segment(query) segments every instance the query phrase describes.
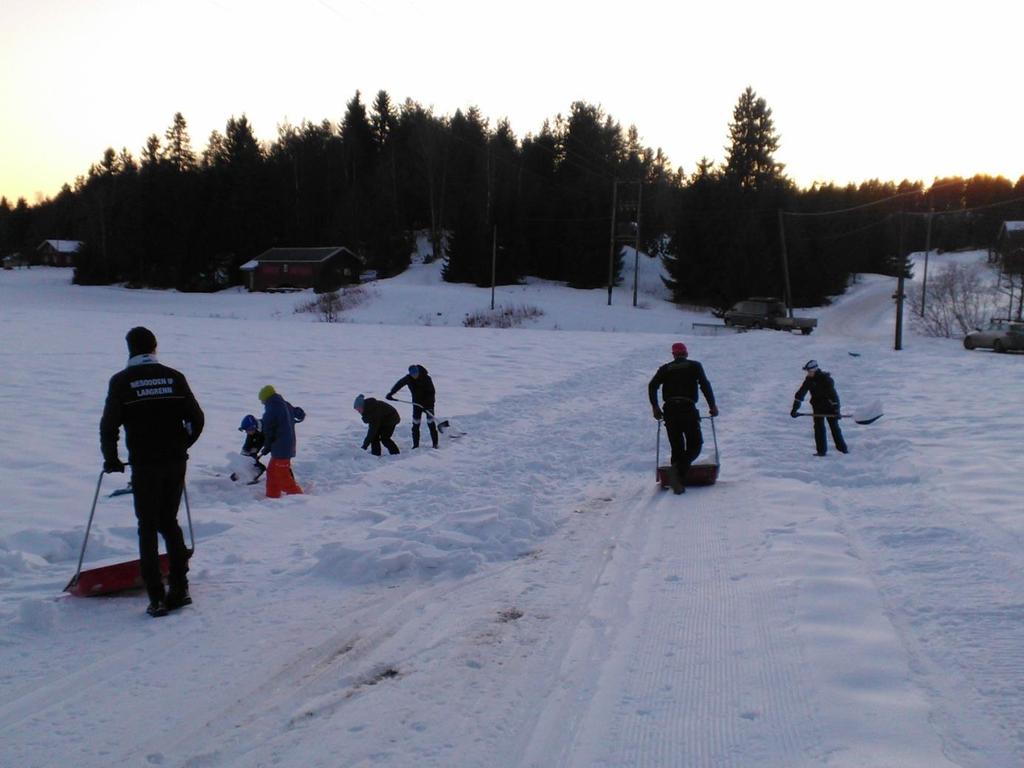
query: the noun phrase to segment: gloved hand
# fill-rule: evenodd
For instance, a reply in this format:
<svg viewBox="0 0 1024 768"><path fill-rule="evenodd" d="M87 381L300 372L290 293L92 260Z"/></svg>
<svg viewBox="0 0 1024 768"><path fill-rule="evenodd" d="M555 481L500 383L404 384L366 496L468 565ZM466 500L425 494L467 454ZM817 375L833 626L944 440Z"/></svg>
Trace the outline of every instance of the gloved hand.
<svg viewBox="0 0 1024 768"><path fill-rule="evenodd" d="M385 397L385 399L391 401L395 400L393 393L388 393Z"/></svg>
<svg viewBox="0 0 1024 768"><path fill-rule="evenodd" d="M117 458L109 460L105 460L103 466L104 473L124 473L126 465Z"/></svg>
<svg viewBox="0 0 1024 768"><path fill-rule="evenodd" d="M264 457L271 453L270 448L264 448L258 453L259 457Z"/></svg>
<svg viewBox="0 0 1024 768"><path fill-rule="evenodd" d="M654 405L652 409L652 414L655 419L659 421L663 419L663 414L660 408Z"/></svg>
<svg viewBox="0 0 1024 768"><path fill-rule="evenodd" d="M791 411L790 414L792 418L797 418L799 415L798 408L794 407Z"/></svg>
<svg viewBox="0 0 1024 768"><path fill-rule="evenodd" d="M719 415L719 411L716 405L711 405L709 411L711 417L716 417Z"/></svg>

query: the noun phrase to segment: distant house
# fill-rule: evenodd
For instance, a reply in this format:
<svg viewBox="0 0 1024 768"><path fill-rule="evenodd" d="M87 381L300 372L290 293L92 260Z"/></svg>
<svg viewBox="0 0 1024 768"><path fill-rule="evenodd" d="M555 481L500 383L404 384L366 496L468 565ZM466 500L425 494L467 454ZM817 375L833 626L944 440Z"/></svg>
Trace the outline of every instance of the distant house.
<svg viewBox="0 0 1024 768"><path fill-rule="evenodd" d="M36 248L40 264L63 267L73 266L74 255L82 248L82 242L75 240L45 240Z"/></svg>
<svg viewBox="0 0 1024 768"><path fill-rule="evenodd" d="M996 249L1003 257L1024 247L1024 221L1004 221L997 236Z"/></svg>
<svg viewBox="0 0 1024 768"><path fill-rule="evenodd" d="M360 274L365 266L364 259L344 246L330 247L290 248L271 248L240 267L245 279L246 288L251 291L278 291L311 288L318 292L333 291L346 284L358 283Z"/></svg>
<svg viewBox="0 0 1024 768"><path fill-rule="evenodd" d="M1024 271L1024 221L1004 221L997 236L994 249L996 258L1002 265L1002 269L1009 273L1019 274Z"/></svg>

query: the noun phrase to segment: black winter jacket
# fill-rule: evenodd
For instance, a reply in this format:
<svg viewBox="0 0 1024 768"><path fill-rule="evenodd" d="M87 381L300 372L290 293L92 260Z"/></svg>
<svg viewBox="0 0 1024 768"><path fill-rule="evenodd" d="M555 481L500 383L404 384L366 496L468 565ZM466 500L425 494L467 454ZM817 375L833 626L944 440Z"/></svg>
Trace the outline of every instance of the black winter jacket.
<svg viewBox="0 0 1024 768"><path fill-rule="evenodd" d="M833 379L829 373L819 369L813 376L807 376L803 383L794 396L794 409L798 408L804 397L809 393L811 406L815 413L828 414L838 414L840 409L840 403Z"/></svg>
<svg viewBox="0 0 1024 768"><path fill-rule="evenodd" d="M262 431L257 430L251 434L247 434L241 450L242 454L253 458L257 458L264 446L264 435Z"/></svg>
<svg viewBox="0 0 1024 768"><path fill-rule="evenodd" d="M419 364L419 376L414 378L410 375L405 376L394 384L387 395L388 399L404 387L408 386L412 401L428 410L433 411L436 396L434 384L426 368Z"/></svg>
<svg viewBox="0 0 1024 768"><path fill-rule="evenodd" d="M650 405L658 407L657 393L660 386L664 401L674 398L683 397L696 404L698 396L698 386L710 409L715 407L714 393L701 364L696 361L683 358L678 358L660 367L648 384Z"/></svg>
<svg viewBox="0 0 1024 768"><path fill-rule="evenodd" d="M374 398L365 398L363 404L362 421L369 425L363 445L364 449L378 438L381 431L385 426L393 428L399 424L401 419L397 410L388 403Z"/></svg>
<svg viewBox="0 0 1024 768"><path fill-rule="evenodd" d="M117 461L119 430L123 424L129 460L132 466L186 460L188 448L199 438L204 426L204 415L183 374L158 362L153 355L140 355L131 359L128 367L111 377L100 426L101 449L105 461Z"/></svg>

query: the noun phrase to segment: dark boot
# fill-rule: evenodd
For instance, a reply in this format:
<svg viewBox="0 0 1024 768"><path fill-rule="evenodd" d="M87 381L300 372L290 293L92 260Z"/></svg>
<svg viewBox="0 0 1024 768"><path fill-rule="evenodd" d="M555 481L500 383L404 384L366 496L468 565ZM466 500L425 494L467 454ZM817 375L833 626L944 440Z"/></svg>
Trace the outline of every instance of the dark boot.
<svg viewBox="0 0 1024 768"><path fill-rule="evenodd" d="M172 586L168 591L165 601L165 605L168 611L175 610L184 606L192 604L192 598L190 597L187 584L183 586Z"/></svg>
<svg viewBox="0 0 1024 768"><path fill-rule="evenodd" d="M675 494L678 495L685 492L685 487L682 474L677 466L671 465L668 471L668 478L669 484Z"/></svg>
<svg viewBox="0 0 1024 768"><path fill-rule="evenodd" d="M414 424L411 429L412 429L412 445L413 449L418 448L420 440L420 424Z"/></svg>
<svg viewBox="0 0 1024 768"><path fill-rule="evenodd" d="M437 449L439 446L439 438L437 426L432 422L428 422L428 427L430 434L432 442L433 448Z"/></svg>
<svg viewBox="0 0 1024 768"><path fill-rule="evenodd" d="M163 600L152 601L151 599L146 611L149 616L156 617L166 616L169 610Z"/></svg>

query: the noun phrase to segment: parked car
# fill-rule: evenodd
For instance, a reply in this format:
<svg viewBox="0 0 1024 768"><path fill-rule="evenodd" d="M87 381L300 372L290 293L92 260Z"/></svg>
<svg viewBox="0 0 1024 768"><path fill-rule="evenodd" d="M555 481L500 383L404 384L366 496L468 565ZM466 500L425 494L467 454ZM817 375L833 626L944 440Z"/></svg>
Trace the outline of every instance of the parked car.
<svg viewBox="0 0 1024 768"><path fill-rule="evenodd" d="M1004 352L1012 350L1024 350L1024 322L993 318L985 329L978 328L965 336L963 342L964 347L969 350L980 348L989 348L996 352Z"/></svg>
<svg viewBox="0 0 1024 768"><path fill-rule="evenodd" d="M791 331L798 330L804 335L810 334L818 322L815 318L807 318L789 317L784 303L780 299L769 297L753 297L738 303L723 314L724 325L757 329L762 328Z"/></svg>

